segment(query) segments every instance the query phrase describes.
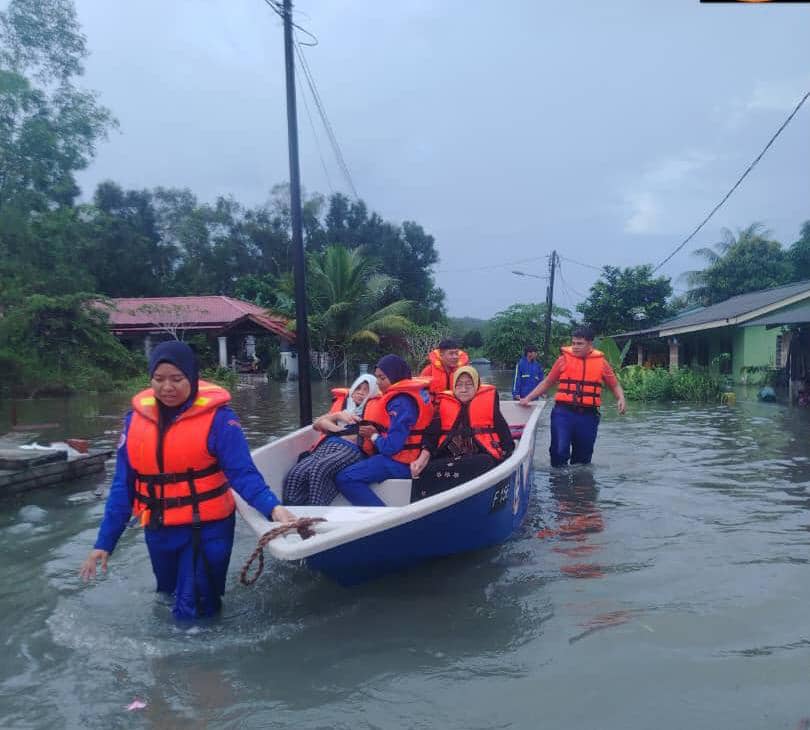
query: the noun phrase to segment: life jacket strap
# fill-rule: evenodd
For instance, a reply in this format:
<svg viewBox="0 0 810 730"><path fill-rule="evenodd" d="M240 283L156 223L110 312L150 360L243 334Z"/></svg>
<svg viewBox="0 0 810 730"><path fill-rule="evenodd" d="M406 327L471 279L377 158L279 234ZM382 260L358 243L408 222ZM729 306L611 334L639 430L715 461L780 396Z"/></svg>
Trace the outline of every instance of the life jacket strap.
<svg viewBox="0 0 810 730"><path fill-rule="evenodd" d="M135 472L135 479L148 483L163 485L170 483L182 482L191 479L199 479L216 474L222 470L217 461L210 466L200 470L188 470L184 472L174 473L166 473L148 474Z"/></svg>
<svg viewBox="0 0 810 730"><path fill-rule="evenodd" d="M199 509L200 503L220 497L227 493L230 487L229 483L225 482L217 488L201 493L196 492L196 486L190 487L192 494L179 497L155 497L153 486L150 490L148 481L147 486L150 495L136 494L136 500L142 503L149 514L148 527L153 528L163 526L163 517L165 510L184 507L191 505L193 510L192 525L198 527L201 523Z"/></svg>

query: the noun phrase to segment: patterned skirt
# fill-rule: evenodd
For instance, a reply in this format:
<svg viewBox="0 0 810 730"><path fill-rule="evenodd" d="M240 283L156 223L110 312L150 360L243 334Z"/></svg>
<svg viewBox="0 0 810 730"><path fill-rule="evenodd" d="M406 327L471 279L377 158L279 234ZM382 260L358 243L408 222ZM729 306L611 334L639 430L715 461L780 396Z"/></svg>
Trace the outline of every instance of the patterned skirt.
<svg viewBox="0 0 810 730"><path fill-rule="evenodd" d="M364 456L357 446L340 437L330 437L321 442L314 452L293 466L285 477L283 488L283 503L289 505L329 505L338 494L334 479L337 473L346 467L363 460Z"/></svg>

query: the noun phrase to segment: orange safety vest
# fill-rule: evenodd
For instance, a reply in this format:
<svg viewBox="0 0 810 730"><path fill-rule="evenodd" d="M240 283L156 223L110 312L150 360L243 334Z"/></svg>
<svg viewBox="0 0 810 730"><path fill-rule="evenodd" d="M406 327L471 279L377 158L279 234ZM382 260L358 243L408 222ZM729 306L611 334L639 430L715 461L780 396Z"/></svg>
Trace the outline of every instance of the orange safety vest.
<svg viewBox="0 0 810 730"><path fill-rule="evenodd" d="M480 386L467 408L470 429L475 440L483 450L499 461L504 458L504 450L499 436L495 429L496 389L494 385L485 384ZM462 404L449 390L440 394L438 398L438 409L441 425L441 433L438 443L440 447L445 442L456 426L462 411Z"/></svg>
<svg viewBox="0 0 810 730"><path fill-rule="evenodd" d="M574 356L571 347L562 347L562 354L565 360L559 381L559 386L555 398L556 402L565 403L583 407L596 408L601 405L601 393L603 374L604 354L598 350L593 350L583 358Z"/></svg>
<svg viewBox="0 0 810 730"><path fill-rule="evenodd" d="M344 387L331 388L333 399L330 409L327 413L332 414L337 413L345 409L349 393L349 389ZM310 449L310 452L314 452L317 447L329 436L334 435L334 434L321 433L317 440Z"/></svg>
<svg viewBox="0 0 810 730"><path fill-rule="evenodd" d="M136 395L132 402L134 411L127 434L127 453L130 466L135 472L135 496L133 506L133 516L140 519L141 525L154 527L198 524L226 518L234 512L235 502L226 478L215 458L208 452L207 441L216 410L230 401L230 395L225 388L200 380L198 394L192 405L186 410L164 431L161 445L158 426L158 406L153 389L149 388ZM158 455L162 445L162 460Z"/></svg>
<svg viewBox="0 0 810 730"><path fill-rule="evenodd" d="M454 371L447 372L440 358L440 351L435 349L428 355L428 365L420 372L420 377L430 379L429 391L435 396L444 391L452 389L452 375ZM464 366L469 364L469 355L464 351L460 349L458 367Z"/></svg>
<svg viewBox="0 0 810 730"><path fill-rule="evenodd" d="M432 420L434 411L428 389L429 382L423 378L412 378L399 381L390 386L384 395L372 397L366 403L364 415L361 425L365 424L374 425L381 436L387 436L390 425L390 417L387 411L387 405L395 397L404 394L410 396L418 406L418 416L406 439L403 449L391 458L401 463L408 464L417 458L421 449L422 436ZM368 455L375 454L374 443L369 439L362 439L361 449Z"/></svg>

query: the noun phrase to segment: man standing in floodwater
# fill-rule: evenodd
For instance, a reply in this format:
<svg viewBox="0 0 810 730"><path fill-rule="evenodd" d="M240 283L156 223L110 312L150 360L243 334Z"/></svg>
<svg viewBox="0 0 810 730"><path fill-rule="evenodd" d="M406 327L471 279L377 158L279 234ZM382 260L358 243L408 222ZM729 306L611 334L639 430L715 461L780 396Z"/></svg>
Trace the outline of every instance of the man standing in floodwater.
<svg viewBox="0 0 810 730"><path fill-rule="evenodd" d="M546 393L553 385L559 384L551 417L550 461L553 468L569 464L590 464L599 425L602 383L610 388L616 398L619 413L624 414L626 409L625 396L615 374L602 353L593 347L594 331L588 326L576 327L572 334L572 345L562 348L562 354L554 364L546 378L526 396L520 399L520 405L529 406L531 400Z"/></svg>

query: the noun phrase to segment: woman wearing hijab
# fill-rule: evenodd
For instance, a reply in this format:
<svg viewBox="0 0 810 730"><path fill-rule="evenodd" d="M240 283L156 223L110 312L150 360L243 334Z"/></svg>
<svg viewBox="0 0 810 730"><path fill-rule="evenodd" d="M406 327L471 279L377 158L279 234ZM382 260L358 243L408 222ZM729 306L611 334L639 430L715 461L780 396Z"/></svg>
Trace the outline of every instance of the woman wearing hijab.
<svg viewBox="0 0 810 730"><path fill-rule="evenodd" d="M422 442L422 450L418 457L410 466L411 476L415 480L412 491L412 502L458 485L486 472L513 452L515 444L509 428L500 410L497 389L491 385L481 385L478 372L472 366L464 366L453 372L453 390L441 393L438 398L436 414Z"/></svg>
<svg viewBox="0 0 810 730"><path fill-rule="evenodd" d="M145 528L145 538L159 593L174 594L173 616L181 620L213 615L220 609L234 537L235 507L231 486L252 506L275 521L290 521L295 519L273 494L254 465L241 427L234 412L227 405L231 395L222 387L199 380L197 358L187 344L173 341L159 344L151 353L149 364L151 387L133 397L133 410L127 414L117 452L116 468L95 546L81 567L80 574L85 581L95 576L98 562L106 572L108 559L132 516Z"/></svg>
<svg viewBox="0 0 810 730"><path fill-rule="evenodd" d="M322 433L322 437L309 455L292 467L285 477L283 492L285 504L298 505L329 505L338 494L334 479L338 471L362 460L364 456L357 443L358 426L369 398L376 397L378 393L377 381L373 375L363 374L356 379L347 392L338 392L332 411L318 418L313 424L313 429Z"/></svg>
<svg viewBox="0 0 810 730"><path fill-rule="evenodd" d="M359 428L362 449L369 457L338 472L336 479L337 488L351 504L363 506L384 506L384 502L374 493L370 486L390 478L410 478L409 464L416 458L423 433L431 421L433 413L427 379L413 379L407 363L397 355L386 355L377 364L375 373L381 396L369 401Z"/></svg>

